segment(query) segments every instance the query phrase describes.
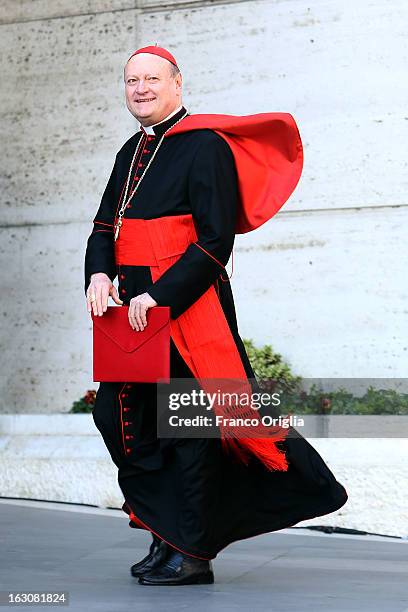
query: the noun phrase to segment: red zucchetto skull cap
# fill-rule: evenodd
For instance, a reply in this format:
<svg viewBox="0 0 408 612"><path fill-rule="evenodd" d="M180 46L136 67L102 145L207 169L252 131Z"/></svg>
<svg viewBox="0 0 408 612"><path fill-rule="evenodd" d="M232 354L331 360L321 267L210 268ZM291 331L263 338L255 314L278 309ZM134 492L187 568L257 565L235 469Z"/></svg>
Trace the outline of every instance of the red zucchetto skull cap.
<svg viewBox="0 0 408 612"><path fill-rule="evenodd" d="M177 67L177 63L173 55L166 49L162 47L156 45L152 45L141 48L137 50L129 57L128 61L135 55L141 53L148 53L156 55L161 57L167 60Z"/></svg>

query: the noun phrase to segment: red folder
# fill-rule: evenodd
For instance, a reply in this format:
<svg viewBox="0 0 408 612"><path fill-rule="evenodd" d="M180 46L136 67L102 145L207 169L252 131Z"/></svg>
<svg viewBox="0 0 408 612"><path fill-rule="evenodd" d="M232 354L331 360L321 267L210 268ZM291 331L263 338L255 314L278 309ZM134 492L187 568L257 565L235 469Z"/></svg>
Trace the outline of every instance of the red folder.
<svg viewBox="0 0 408 612"><path fill-rule="evenodd" d="M128 306L123 306L108 306L106 312L101 316L96 316L91 312L93 323L93 381L98 382L170 382L170 308L166 306L158 306L150 308L147 312L147 326L141 331L132 330L128 318Z"/></svg>

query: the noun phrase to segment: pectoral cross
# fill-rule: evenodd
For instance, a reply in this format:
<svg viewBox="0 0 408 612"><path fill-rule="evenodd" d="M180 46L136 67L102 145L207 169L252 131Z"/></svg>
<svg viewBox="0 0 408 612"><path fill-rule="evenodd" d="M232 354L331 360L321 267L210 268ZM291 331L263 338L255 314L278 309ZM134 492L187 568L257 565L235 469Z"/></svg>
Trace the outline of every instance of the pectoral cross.
<svg viewBox="0 0 408 612"><path fill-rule="evenodd" d="M119 218L117 224L116 223L115 229L114 240L116 241L118 237L121 225L122 225L122 220L123 219Z"/></svg>

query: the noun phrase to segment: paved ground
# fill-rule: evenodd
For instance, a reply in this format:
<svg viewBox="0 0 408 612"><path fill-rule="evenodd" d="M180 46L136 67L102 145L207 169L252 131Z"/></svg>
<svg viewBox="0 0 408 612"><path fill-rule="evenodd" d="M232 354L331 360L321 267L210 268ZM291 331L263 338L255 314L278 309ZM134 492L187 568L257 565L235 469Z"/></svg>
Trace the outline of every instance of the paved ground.
<svg viewBox="0 0 408 612"><path fill-rule="evenodd" d="M13 502L4 499L0 505L1 547L1 590L46 591L69 591L70 604L59 609L84 612L161 611L170 609L218 612L244 610L256 611L337 612L408 612L408 542L380 537L318 534L304 530L289 529L234 543L221 552L213 562L215 573L215 585L171 587L150 587L139 585L129 572L130 565L144 556L151 541L149 534L129 528L125 515L121 512L33 502ZM56 610L59 606L18 606L19 610Z"/></svg>

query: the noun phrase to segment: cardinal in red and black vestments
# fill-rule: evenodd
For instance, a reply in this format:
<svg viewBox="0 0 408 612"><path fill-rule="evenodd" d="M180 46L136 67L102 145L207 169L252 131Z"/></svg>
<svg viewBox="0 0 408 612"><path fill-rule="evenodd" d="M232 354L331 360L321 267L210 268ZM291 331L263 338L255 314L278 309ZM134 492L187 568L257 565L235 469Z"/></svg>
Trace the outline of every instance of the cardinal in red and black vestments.
<svg viewBox="0 0 408 612"><path fill-rule="evenodd" d="M124 76L127 107L141 125L118 152L87 243L85 258L85 290L89 312L94 316L104 316L110 296L117 305L128 305L129 324L136 334L148 326L148 309L168 305L171 315L170 378L196 379L232 377L256 380L238 330L233 297L225 267L232 252L235 234L250 232L271 218L289 198L301 176L303 160L302 144L295 120L289 113L267 113L245 116L189 113L182 103L182 76L173 54L158 45L135 50L125 65ZM278 432L270 439L187 438L162 438L157 435L157 384L136 382L100 382L93 411L94 421L118 470L118 481L124 497L123 509L131 527L150 531L153 539L147 555L130 569L143 585L213 583L214 577L211 560L231 542L292 526L300 521L331 513L346 504L347 494L316 450L297 432ZM230 442L233 453L224 452ZM112 282L118 277L118 291Z"/></svg>

